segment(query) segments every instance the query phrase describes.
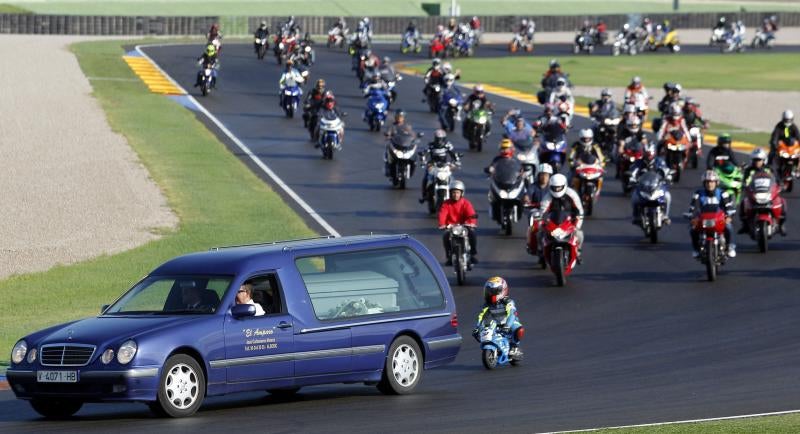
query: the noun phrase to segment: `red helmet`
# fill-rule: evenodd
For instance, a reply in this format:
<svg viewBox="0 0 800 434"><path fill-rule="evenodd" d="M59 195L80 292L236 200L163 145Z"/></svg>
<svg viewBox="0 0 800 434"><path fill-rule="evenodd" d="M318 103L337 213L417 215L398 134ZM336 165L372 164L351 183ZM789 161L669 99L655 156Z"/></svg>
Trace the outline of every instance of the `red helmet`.
<svg viewBox="0 0 800 434"><path fill-rule="evenodd" d="M488 279L484 286L484 297L486 302L490 304L498 303L508 297L509 293L507 282L501 277L497 276Z"/></svg>

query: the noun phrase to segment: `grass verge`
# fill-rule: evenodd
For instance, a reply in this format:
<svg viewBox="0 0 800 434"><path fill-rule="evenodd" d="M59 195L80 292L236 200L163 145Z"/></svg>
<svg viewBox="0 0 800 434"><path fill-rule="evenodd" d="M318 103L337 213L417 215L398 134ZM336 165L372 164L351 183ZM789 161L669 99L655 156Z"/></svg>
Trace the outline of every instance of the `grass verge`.
<svg viewBox="0 0 800 434"><path fill-rule="evenodd" d="M691 434L695 433L712 434L753 433L797 433L800 426L800 414L787 414L785 415L767 416L728 420L704 422L675 424L644 427L612 429L606 429L592 432L615 434Z"/></svg>
<svg viewBox="0 0 800 434"><path fill-rule="evenodd" d="M721 56L717 55L650 55L614 57L608 56L571 56L560 59L561 67L569 73L573 83L584 86L623 87L628 85L632 76L638 75L655 90L666 81L680 82L687 89L768 90L779 91L797 91L800 74L800 56L788 53L744 53L740 55ZM544 57L516 57L502 58L502 67L498 67L499 59L461 59L451 62L462 70L465 81L502 83L503 86L516 89L523 87L528 92L535 91L543 71L547 69L550 58ZM428 65L422 64L416 66L417 70L424 71Z"/></svg>
<svg viewBox="0 0 800 434"><path fill-rule="evenodd" d="M0 14L29 14L34 13L30 10L17 5L7 4L0 4Z"/></svg>
<svg viewBox="0 0 800 434"><path fill-rule="evenodd" d="M16 276L0 281L0 296L4 311L0 324L0 359L7 362L12 345L22 336L45 326L96 314L101 305L112 301L133 283L159 264L175 256L220 245L293 238L314 235L300 217L273 191L230 152L191 112L166 97L150 93L122 60L123 49L120 41L78 43L72 47L86 76L128 78L134 81L92 81L95 96L105 111L111 128L124 136L166 196L170 206L180 218L179 229L162 235L160 239L123 253L101 257L74 265L56 267L46 272Z"/></svg>

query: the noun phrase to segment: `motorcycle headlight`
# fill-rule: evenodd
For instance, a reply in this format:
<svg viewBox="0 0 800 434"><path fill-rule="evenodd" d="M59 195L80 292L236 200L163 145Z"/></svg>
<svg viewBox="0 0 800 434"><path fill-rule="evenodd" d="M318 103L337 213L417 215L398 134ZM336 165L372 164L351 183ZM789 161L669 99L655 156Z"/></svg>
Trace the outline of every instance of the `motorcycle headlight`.
<svg viewBox="0 0 800 434"><path fill-rule="evenodd" d="M555 143L551 142L548 142L546 146L548 150L555 150Z"/></svg>
<svg viewBox="0 0 800 434"><path fill-rule="evenodd" d="M205 69L204 72L205 76L210 76L211 74L211 69Z"/></svg>
<svg viewBox="0 0 800 434"><path fill-rule="evenodd" d="M554 237L553 238L560 242L565 242L568 240L570 233L559 228L557 228L550 234Z"/></svg>
<svg viewBox="0 0 800 434"><path fill-rule="evenodd" d="M37 349L34 347L28 352L27 361L29 363L33 363L36 361L38 353Z"/></svg>
<svg viewBox="0 0 800 434"><path fill-rule="evenodd" d="M375 106L376 109L381 110L384 108L385 104L383 103L376 103Z"/></svg>
<svg viewBox="0 0 800 434"><path fill-rule="evenodd" d="M481 116L477 118L476 123L483 125L487 123L488 120L486 116Z"/></svg>
<svg viewBox="0 0 800 434"><path fill-rule="evenodd" d="M399 158L403 158L404 154L404 152L399 150L394 150L394 152L395 156Z"/></svg>
<svg viewBox="0 0 800 434"><path fill-rule="evenodd" d="M716 225L716 220L714 219L704 219L702 222L703 229L704 228L714 228Z"/></svg>
<svg viewBox="0 0 800 434"><path fill-rule="evenodd" d="M498 193L501 199L507 199L509 195L507 190L499 190Z"/></svg>
<svg viewBox="0 0 800 434"><path fill-rule="evenodd" d="M120 346L118 351L117 358L118 362L123 365L129 363L134 357L138 349L136 342L132 340L127 340Z"/></svg>
<svg viewBox="0 0 800 434"><path fill-rule="evenodd" d="M262 41L261 40L260 38L256 38L255 41L256 44L258 44Z"/></svg>
<svg viewBox="0 0 800 434"><path fill-rule="evenodd" d="M456 99L452 98L451 97L448 101L449 105L452 107L456 107L458 103Z"/></svg>
<svg viewBox="0 0 800 434"><path fill-rule="evenodd" d="M15 345L12 350L11 357L13 363L17 364L21 363L24 359L27 353L28 348L27 344L25 340L19 340Z"/></svg>
<svg viewBox="0 0 800 434"><path fill-rule="evenodd" d="M113 349L109 348L102 353L101 360L103 364L109 364L114 358L115 353Z"/></svg>
<svg viewBox="0 0 800 434"><path fill-rule="evenodd" d="M771 199L771 195L770 192L759 192L755 194L755 201L759 204L764 204L769 203Z"/></svg>
<svg viewBox="0 0 800 434"><path fill-rule="evenodd" d="M440 85L434 85L433 88L434 91L438 93L441 89Z"/></svg>
<svg viewBox="0 0 800 434"><path fill-rule="evenodd" d="M285 95L291 96L292 95L292 91L290 90L285 90Z"/></svg>
<svg viewBox="0 0 800 434"><path fill-rule="evenodd" d="M464 232L464 227L462 226L456 226L451 229L451 233L456 236L462 236Z"/></svg>
<svg viewBox="0 0 800 434"><path fill-rule="evenodd" d="M444 171L441 171L436 174L437 179L441 181L445 181L449 179L450 175L450 174Z"/></svg>
<svg viewBox="0 0 800 434"><path fill-rule="evenodd" d="M278 44L280 50L283 50L285 47L284 43L282 41L280 44L279 42L279 46Z"/></svg>

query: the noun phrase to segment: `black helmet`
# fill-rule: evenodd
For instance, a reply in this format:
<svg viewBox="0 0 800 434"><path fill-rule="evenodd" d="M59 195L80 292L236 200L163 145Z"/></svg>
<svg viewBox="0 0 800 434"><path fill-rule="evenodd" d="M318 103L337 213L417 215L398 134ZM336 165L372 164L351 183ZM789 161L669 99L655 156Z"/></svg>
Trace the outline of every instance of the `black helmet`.
<svg viewBox="0 0 800 434"><path fill-rule="evenodd" d="M723 146L727 145L728 147L732 144L732 140L730 134L726 133L724 133L717 137L717 145L719 146Z"/></svg>

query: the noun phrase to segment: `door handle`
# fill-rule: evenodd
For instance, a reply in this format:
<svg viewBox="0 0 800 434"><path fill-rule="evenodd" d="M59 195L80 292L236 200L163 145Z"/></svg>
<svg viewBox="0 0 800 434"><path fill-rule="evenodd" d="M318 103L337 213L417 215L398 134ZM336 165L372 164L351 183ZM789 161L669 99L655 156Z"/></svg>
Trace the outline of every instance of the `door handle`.
<svg viewBox="0 0 800 434"><path fill-rule="evenodd" d="M293 326L289 323L285 321L282 321L278 323L277 328L284 329L286 329L291 327Z"/></svg>

